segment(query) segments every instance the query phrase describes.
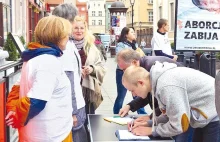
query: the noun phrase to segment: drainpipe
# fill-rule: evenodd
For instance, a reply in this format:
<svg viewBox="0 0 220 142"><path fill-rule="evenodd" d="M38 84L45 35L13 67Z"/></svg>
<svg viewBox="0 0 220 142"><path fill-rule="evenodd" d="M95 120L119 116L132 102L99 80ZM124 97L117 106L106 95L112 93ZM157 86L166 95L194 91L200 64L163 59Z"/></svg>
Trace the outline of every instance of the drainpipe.
<svg viewBox="0 0 220 142"><path fill-rule="evenodd" d="M11 31L9 32L12 32L12 0L10 0L10 27Z"/></svg>

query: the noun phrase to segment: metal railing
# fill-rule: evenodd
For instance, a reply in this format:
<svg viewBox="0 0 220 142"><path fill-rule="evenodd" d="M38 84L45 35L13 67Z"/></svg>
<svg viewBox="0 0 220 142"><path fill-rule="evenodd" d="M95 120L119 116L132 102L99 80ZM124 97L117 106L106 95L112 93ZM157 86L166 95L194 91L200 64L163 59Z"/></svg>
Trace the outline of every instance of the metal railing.
<svg viewBox="0 0 220 142"><path fill-rule="evenodd" d="M0 116L0 126L3 126L1 127L0 128L0 141L5 142L17 142L18 140L18 135L17 130L10 127L7 127L5 123L6 109L6 104L7 96L9 92L14 84L18 79L20 75L21 69L23 63L21 60L17 60L19 61L10 62L1 66L0 67L0 75L1 73L0 82L0 114L3 114L1 115Z"/></svg>

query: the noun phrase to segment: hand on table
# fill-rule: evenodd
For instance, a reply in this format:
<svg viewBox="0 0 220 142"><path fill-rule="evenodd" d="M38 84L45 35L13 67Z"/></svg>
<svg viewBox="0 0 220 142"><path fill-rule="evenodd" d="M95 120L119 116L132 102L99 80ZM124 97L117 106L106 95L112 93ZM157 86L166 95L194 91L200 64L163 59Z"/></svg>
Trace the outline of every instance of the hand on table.
<svg viewBox="0 0 220 142"><path fill-rule="evenodd" d="M127 115L130 110L130 106L129 105L125 105L124 107L120 109L119 114L122 118L123 117Z"/></svg>
<svg viewBox="0 0 220 142"><path fill-rule="evenodd" d="M152 135L152 129L153 128L144 126L141 126L137 127L131 130L133 131L131 131L134 135L143 136L147 136Z"/></svg>
<svg viewBox="0 0 220 142"><path fill-rule="evenodd" d="M130 122L127 124L129 132L130 131L131 131L136 128L142 126L146 126L144 127L148 126L147 122L141 122L133 121L135 122Z"/></svg>
<svg viewBox="0 0 220 142"><path fill-rule="evenodd" d="M148 115L144 116L142 116L137 118L135 121L136 122L148 122L146 121L150 120L150 116Z"/></svg>

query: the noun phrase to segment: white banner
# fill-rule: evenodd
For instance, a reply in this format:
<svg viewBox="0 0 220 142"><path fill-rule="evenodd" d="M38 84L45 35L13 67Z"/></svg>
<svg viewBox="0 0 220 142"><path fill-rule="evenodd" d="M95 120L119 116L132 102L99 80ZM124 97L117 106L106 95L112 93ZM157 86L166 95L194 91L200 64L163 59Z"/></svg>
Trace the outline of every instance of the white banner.
<svg viewBox="0 0 220 142"><path fill-rule="evenodd" d="M216 51L220 51L220 1L218 0L176 0L176 19L175 40L176 50L201 50Z"/></svg>

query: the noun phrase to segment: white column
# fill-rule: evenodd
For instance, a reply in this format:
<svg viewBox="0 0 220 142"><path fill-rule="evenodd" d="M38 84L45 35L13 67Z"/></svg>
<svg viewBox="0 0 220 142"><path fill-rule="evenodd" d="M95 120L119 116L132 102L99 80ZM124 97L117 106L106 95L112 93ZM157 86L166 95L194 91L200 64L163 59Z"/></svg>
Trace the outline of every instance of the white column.
<svg viewBox="0 0 220 142"><path fill-rule="evenodd" d="M158 16L158 0L153 0L153 18L154 16L153 25L153 32L156 32L157 28Z"/></svg>

